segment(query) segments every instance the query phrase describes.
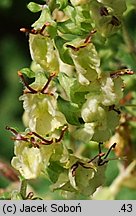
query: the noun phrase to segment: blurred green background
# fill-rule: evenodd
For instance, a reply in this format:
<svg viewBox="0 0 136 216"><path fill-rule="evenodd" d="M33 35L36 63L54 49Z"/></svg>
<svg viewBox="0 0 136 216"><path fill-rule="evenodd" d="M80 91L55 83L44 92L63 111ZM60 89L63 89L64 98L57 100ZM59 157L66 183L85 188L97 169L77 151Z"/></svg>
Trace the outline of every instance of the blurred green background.
<svg viewBox="0 0 136 216"><path fill-rule="evenodd" d="M27 0L23 1L13 0L2 0L0 3L0 49L1 47L0 56L0 146L1 144L0 151L0 160L2 160L10 162L13 155L13 142L11 139L11 134L7 131L5 129L6 126L10 126L18 128L19 130L23 130L22 117L23 107L22 109L22 104L18 99L22 92L22 85L19 81L17 74L18 70L25 66L29 66L31 61L28 44L28 38L22 33L18 30L22 27L26 27L30 28L31 24L38 16L38 14L34 14L32 15L30 11L26 8L29 1ZM7 185L6 179L5 181L0 174L0 188L1 188Z"/></svg>
<svg viewBox="0 0 136 216"><path fill-rule="evenodd" d="M0 46L1 50L0 55L0 78L1 82L0 89L0 141L1 145L0 156L9 160L10 160L13 154L13 142L10 140L11 134L6 131L5 128L6 125L16 127L21 130L23 127L21 119L22 111L22 104L18 101L18 97L22 94L22 86L17 75L17 71L23 67L29 66L31 61L29 53L28 40L27 36L26 36L18 30L22 27L26 27L30 28L31 24L36 18L38 14L32 14L26 7L28 0L23 1L13 0L2 0L0 3L0 28L1 32L0 37Z"/></svg>
<svg viewBox="0 0 136 216"><path fill-rule="evenodd" d="M22 92L23 87L18 78L17 73L18 70L24 67L29 67L31 62L31 58L29 52L28 41L28 37L24 34L18 30L22 27L30 28L31 24L38 18L39 14L33 14L27 9L27 5L31 0L0 0L0 32L1 30L0 39L0 84L0 146L0 159L5 161L10 162L13 155L13 142L11 139L11 134L5 130L6 125L7 126L18 128L20 131L24 129L22 122L22 115L23 111L22 104L18 99ZM39 179L38 183L32 182L32 186L42 195L46 194L46 198L60 198L56 192L53 196L49 192L49 182L44 179ZM136 41L136 28L134 20L136 20L136 8L131 13L127 15L126 23L134 40ZM110 185L113 180L118 174L117 161L109 163L106 175L107 175L107 180L106 185ZM123 188L121 192L118 195L116 199L136 199L136 191L127 188ZM124 62L134 70L136 70L136 55L129 53L129 58L125 61L125 55L122 61ZM9 183L0 173L0 188L6 187ZM34 2L41 2L38 0ZM121 51L124 52L124 50Z"/></svg>

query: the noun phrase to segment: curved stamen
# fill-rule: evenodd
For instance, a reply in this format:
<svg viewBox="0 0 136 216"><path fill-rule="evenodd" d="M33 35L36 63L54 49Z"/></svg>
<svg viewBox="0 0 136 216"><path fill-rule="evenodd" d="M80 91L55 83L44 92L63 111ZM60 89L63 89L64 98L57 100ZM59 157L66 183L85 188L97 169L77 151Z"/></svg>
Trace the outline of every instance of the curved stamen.
<svg viewBox="0 0 136 216"><path fill-rule="evenodd" d="M57 139L55 139L56 142L60 142L62 139L66 130L67 130L68 126L66 125L65 125L61 132L60 137Z"/></svg>
<svg viewBox="0 0 136 216"><path fill-rule="evenodd" d="M110 153L112 149L116 147L116 143L112 144L112 145L109 149L105 156L104 157L105 160L109 154Z"/></svg>
<svg viewBox="0 0 136 216"><path fill-rule="evenodd" d="M120 77L118 76L128 75L132 75L135 73L130 69L120 69L122 70L118 70L110 74L110 77L115 78Z"/></svg>
<svg viewBox="0 0 136 216"><path fill-rule="evenodd" d="M40 92L43 94L45 93L45 91L48 87L51 81L56 74L55 72L53 73L52 73L48 79L47 83L46 83Z"/></svg>
<svg viewBox="0 0 136 216"><path fill-rule="evenodd" d="M20 72L22 71L18 71L18 75L21 79L24 85L27 89L29 89L30 92L26 92L29 93L36 94L38 92L36 90L29 86L27 82L26 82L22 73Z"/></svg>
<svg viewBox="0 0 136 216"><path fill-rule="evenodd" d="M86 44L90 43L93 35L97 32L95 28L94 30L92 30L86 38L84 42Z"/></svg>
<svg viewBox="0 0 136 216"><path fill-rule="evenodd" d="M40 135L35 132L31 132L31 133L43 141L44 142L38 143L44 145L48 144L52 144L53 143L53 139L49 140L48 140L44 138Z"/></svg>
<svg viewBox="0 0 136 216"><path fill-rule="evenodd" d="M13 128L6 126L6 130L8 130L12 132L15 137L12 138L12 140L19 140L26 141L27 143L28 139L28 138L24 136L23 136L20 134Z"/></svg>
<svg viewBox="0 0 136 216"><path fill-rule="evenodd" d="M89 163L93 162L95 159L99 157L100 158L104 156L106 154L104 153L100 153L95 156L90 160L87 162Z"/></svg>

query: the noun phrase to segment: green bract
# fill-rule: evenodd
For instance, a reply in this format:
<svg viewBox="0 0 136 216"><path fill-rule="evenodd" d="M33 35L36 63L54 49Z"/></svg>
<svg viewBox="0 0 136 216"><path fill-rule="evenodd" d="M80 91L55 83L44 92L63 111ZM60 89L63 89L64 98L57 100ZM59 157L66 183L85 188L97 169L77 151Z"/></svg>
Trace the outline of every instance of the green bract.
<svg viewBox="0 0 136 216"><path fill-rule="evenodd" d="M16 157L13 157L12 162L11 162L13 167L16 168L25 179L32 179L37 177L41 175L42 169L44 168L43 163L42 156L40 150L37 148L29 147L29 143L22 142L18 141L16 141L15 146L14 154L15 152Z"/></svg>
<svg viewBox="0 0 136 216"><path fill-rule="evenodd" d="M51 39L47 37L44 37L40 35L30 35L30 50L32 58L35 62L41 66L45 71L50 72L50 73L56 71L54 72L58 73L59 67L57 56L55 51L54 50L53 43Z"/></svg>
<svg viewBox="0 0 136 216"><path fill-rule="evenodd" d="M37 4L33 2L30 2L27 6L30 11L36 13L34 12L38 12L42 10L42 5Z"/></svg>
<svg viewBox="0 0 136 216"><path fill-rule="evenodd" d="M37 90L37 93L33 94L28 92L28 93L21 96L19 100L23 100L23 105L25 112L25 121L24 123L29 127L31 131L35 131L41 135L45 136L48 134L52 133L57 129L62 126L66 123L64 115L58 110L57 105L57 95L54 91L56 90L52 87L50 88L50 92L46 94L40 92L40 90L38 93L38 90L42 89L47 80L47 79L42 73L38 73L35 82L30 86ZM53 94L54 92L54 95L50 95Z"/></svg>
<svg viewBox="0 0 136 216"><path fill-rule="evenodd" d="M75 67L78 77L79 83L81 83L83 85L89 85L89 82L97 79L100 72L99 69L100 64L100 60L97 53L95 48L93 44L91 43L84 48L79 49L78 51L70 50L70 54L74 63ZM79 47L80 45L80 41L78 43ZM75 44L74 45L76 48ZM72 44L73 46L73 43Z"/></svg>

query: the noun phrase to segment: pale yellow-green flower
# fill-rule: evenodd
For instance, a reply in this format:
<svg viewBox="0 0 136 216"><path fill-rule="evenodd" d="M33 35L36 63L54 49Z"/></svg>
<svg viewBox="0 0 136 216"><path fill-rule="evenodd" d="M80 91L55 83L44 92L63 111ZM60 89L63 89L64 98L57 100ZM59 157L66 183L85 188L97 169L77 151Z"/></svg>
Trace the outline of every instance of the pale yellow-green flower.
<svg viewBox="0 0 136 216"><path fill-rule="evenodd" d="M29 146L29 143L22 141L17 141L15 142L14 151L15 155L12 160L11 163L14 168L19 171L22 176L26 179L33 179L41 175L42 171L44 167L43 164L42 157L40 149L32 147Z"/></svg>

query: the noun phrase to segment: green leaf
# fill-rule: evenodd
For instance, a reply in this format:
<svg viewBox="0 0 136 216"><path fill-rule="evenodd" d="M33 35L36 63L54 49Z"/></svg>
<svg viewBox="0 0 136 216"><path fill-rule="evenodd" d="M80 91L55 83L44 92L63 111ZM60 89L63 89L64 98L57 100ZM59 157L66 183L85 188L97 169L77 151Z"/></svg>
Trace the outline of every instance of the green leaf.
<svg viewBox="0 0 136 216"><path fill-rule="evenodd" d="M68 49L64 46L64 45L66 41L60 37L58 36L56 36L54 40L56 47L57 48L61 59L64 63L68 64L73 65L73 62L71 57L70 57Z"/></svg>
<svg viewBox="0 0 136 216"><path fill-rule="evenodd" d="M42 5L32 2L30 2L27 6L27 7L31 12L35 13L41 11L43 7Z"/></svg>
<svg viewBox="0 0 136 216"><path fill-rule="evenodd" d="M90 90L89 86L85 86L80 84L76 79L71 85L70 88L70 96L73 103L77 103L78 105L82 104L81 105L85 102L85 96L89 91Z"/></svg>
<svg viewBox="0 0 136 216"><path fill-rule="evenodd" d="M35 76L35 72L33 71L29 68L24 68L20 70L20 71L28 77L30 78L34 78Z"/></svg>
<svg viewBox="0 0 136 216"><path fill-rule="evenodd" d="M87 5L82 6L72 7L68 5L64 10L65 14L70 18L66 22L60 23L63 27L62 31L65 31L65 33L71 32L73 34L82 35L83 37L83 34L88 33L90 32L92 28L91 21L90 11L88 10L89 6L89 5L85 4Z"/></svg>
<svg viewBox="0 0 136 216"><path fill-rule="evenodd" d="M54 190L52 191L59 189L60 189L67 183L69 179L68 180L68 176L67 172L64 172L60 173L60 174L57 181L53 184L52 184L50 188L52 189L50 190Z"/></svg>
<svg viewBox="0 0 136 216"><path fill-rule="evenodd" d="M123 13L126 9L126 0L114 0L114 3L113 1L105 0L101 0L101 3L107 6L112 8L114 10L114 14L115 13L118 15L122 15Z"/></svg>
<svg viewBox="0 0 136 216"><path fill-rule="evenodd" d="M55 37L57 33L57 29L56 25L49 25L49 27L48 25L46 29L51 38L55 38Z"/></svg>
<svg viewBox="0 0 136 216"><path fill-rule="evenodd" d="M71 182L67 182L64 186L61 187L61 190L72 192L77 192L72 186L70 183Z"/></svg>
<svg viewBox="0 0 136 216"><path fill-rule="evenodd" d="M73 176L72 169L70 169L69 172L69 178L71 186L77 191L78 189L75 179L75 176Z"/></svg>
<svg viewBox="0 0 136 216"><path fill-rule="evenodd" d="M60 111L64 114L66 119L69 124L76 125L80 125L79 119L80 115L80 110L77 104L72 103L68 101L63 100L60 96L58 99L58 107Z"/></svg>
<svg viewBox="0 0 136 216"><path fill-rule="evenodd" d="M56 4L60 5L59 6L59 9L63 9L67 6L68 2L68 0L56 0Z"/></svg>
<svg viewBox="0 0 136 216"><path fill-rule="evenodd" d="M66 93L69 99L70 99L70 88L72 83L74 79L75 78L68 77L64 72L63 74L62 72L58 74L58 78L61 86L62 86Z"/></svg>
<svg viewBox="0 0 136 216"><path fill-rule="evenodd" d="M115 33L116 33L120 26L123 13L126 9L126 5L125 0L120 0L122 1L116 0L113 2L114 1L105 0L100 1L102 2L95 1L91 1L90 6L91 15L96 27L95 27L100 34L104 37L108 37ZM106 15L101 15L101 11L100 13L102 7L110 8L110 9Z"/></svg>
<svg viewBox="0 0 136 216"><path fill-rule="evenodd" d="M76 12L75 8L69 5L64 9L65 14L73 21L71 22L75 22Z"/></svg>
<svg viewBox="0 0 136 216"><path fill-rule="evenodd" d="M13 192L12 190L11 196L11 200L23 200L23 199L20 192L16 190L14 190Z"/></svg>
<svg viewBox="0 0 136 216"><path fill-rule="evenodd" d="M30 34L29 41L31 55L33 60L43 68L44 70L52 73L54 70L57 73L59 69L59 65L58 60L56 53L54 49L54 45L52 40L50 39L52 38L42 36L40 35L36 35Z"/></svg>
<svg viewBox="0 0 136 216"><path fill-rule="evenodd" d="M88 192L87 192L87 189L86 192L87 194L89 191L89 193L90 195L94 193L98 187L102 185L104 183L105 179L105 177L106 165L101 166L97 167L97 172L95 172L95 174L93 178L92 179L91 178L89 182Z"/></svg>
<svg viewBox="0 0 136 216"><path fill-rule="evenodd" d="M100 191L96 192L96 193L93 197L94 200L114 200L115 198L114 192L113 194L109 187L103 187Z"/></svg>
<svg viewBox="0 0 136 216"><path fill-rule="evenodd" d="M1 194L0 199L1 200L7 200L11 199L11 192L3 192L5 193Z"/></svg>
<svg viewBox="0 0 136 216"><path fill-rule="evenodd" d="M94 170L90 168L89 170L89 168L85 168L79 165L76 171L75 180L77 186L79 190L81 190L89 185L89 180L93 178L94 176Z"/></svg>
<svg viewBox="0 0 136 216"><path fill-rule="evenodd" d="M75 23L71 22L71 20L66 20L68 21L58 23L57 26L58 26L58 30L62 32L60 33L67 34L80 35L78 36L82 35L82 33L81 28L76 25Z"/></svg>
<svg viewBox="0 0 136 216"><path fill-rule="evenodd" d="M56 183L58 179L60 174L64 172L64 168L61 166L60 165L57 161L50 161L50 164L47 168L47 172L50 179L53 183Z"/></svg>
<svg viewBox="0 0 136 216"><path fill-rule="evenodd" d="M46 5L45 5L38 20L32 24L32 27L36 29L40 29L46 24L44 23L48 23L46 22L50 23L50 25L55 26L56 24L51 15L51 13L49 7Z"/></svg>
<svg viewBox="0 0 136 216"><path fill-rule="evenodd" d="M107 166L102 166L97 168L97 171L93 171L95 170L90 168L91 169L84 168L81 166L79 166L76 171L76 174L75 179L77 187L81 194L89 196L93 194L96 190L97 188L103 184L105 175L105 167Z"/></svg>
<svg viewBox="0 0 136 216"><path fill-rule="evenodd" d="M76 35L69 33L67 34L61 34L61 39L62 37L65 41L69 41L73 40L77 38L77 35Z"/></svg>

